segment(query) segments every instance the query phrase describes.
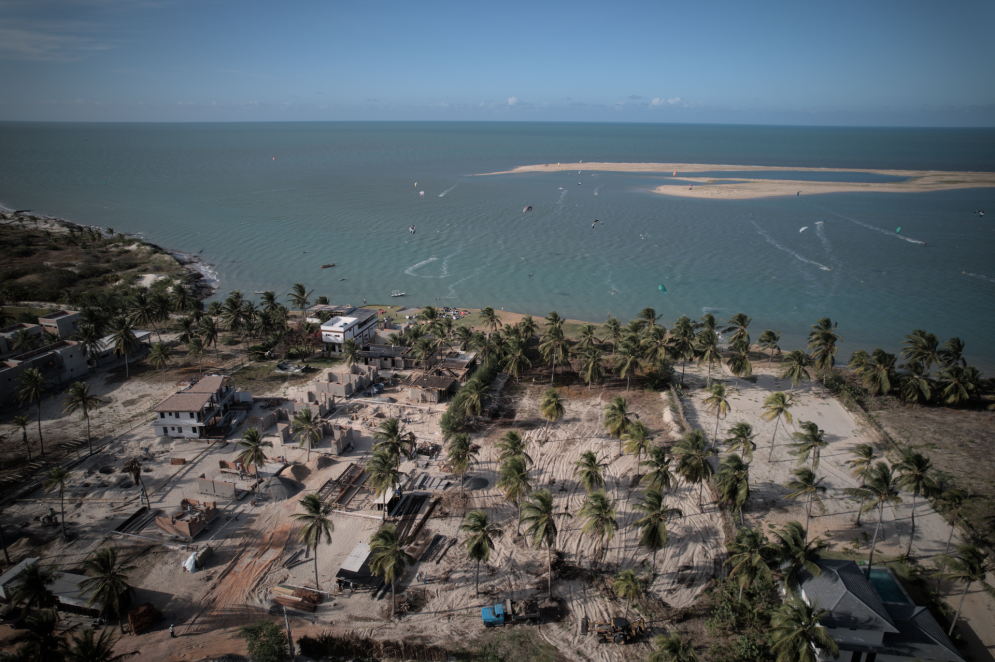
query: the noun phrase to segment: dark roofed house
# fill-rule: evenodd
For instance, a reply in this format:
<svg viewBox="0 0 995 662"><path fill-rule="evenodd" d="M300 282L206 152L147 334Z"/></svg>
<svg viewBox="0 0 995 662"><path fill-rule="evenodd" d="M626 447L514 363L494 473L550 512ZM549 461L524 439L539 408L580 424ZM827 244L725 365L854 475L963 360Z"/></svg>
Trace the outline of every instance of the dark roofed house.
<svg viewBox="0 0 995 662"><path fill-rule="evenodd" d="M457 377L447 371L441 370L431 374L423 374L418 376L409 384L408 399L415 402L436 403L444 401L457 388L459 383Z"/></svg>
<svg viewBox="0 0 995 662"><path fill-rule="evenodd" d="M821 560L816 563L822 571L817 578L803 571L801 575L801 595L806 602L829 612L821 622L840 647L838 662L901 662L907 660L921 660L925 662L964 662L955 647L926 608L914 605L887 568L876 568L870 582L854 561ZM889 601L885 603L874 582L889 589L886 593ZM820 651L819 660L834 659Z"/></svg>

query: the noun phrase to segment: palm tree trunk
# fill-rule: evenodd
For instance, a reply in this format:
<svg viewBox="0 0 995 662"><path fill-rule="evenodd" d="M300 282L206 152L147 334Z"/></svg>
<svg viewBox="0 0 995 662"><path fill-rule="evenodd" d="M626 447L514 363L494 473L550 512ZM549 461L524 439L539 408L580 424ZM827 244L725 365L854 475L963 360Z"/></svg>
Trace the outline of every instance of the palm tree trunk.
<svg viewBox="0 0 995 662"><path fill-rule="evenodd" d="M28 461L29 463L32 461L30 449L30 445L29 445L26 432L26 428L22 428L23 437L23 441L25 445L27 454Z"/></svg>
<svg viewBox="0 0 995 662"><path fill-rule="evenodd" d="M317 555L317 550L318 548L316 544L313 549L314 553L314 565L315 579L316 589L320 590L319 578L318 578Z"/></svg>
<svg viewBox="0 0 995 662"><path fill-rule="evenodd" d="M548 580L548 598L551 599L551 545L547 540L547 558Z"/></svg>
<svg viewBox="0 0 995 662"><path fill-rule="evenodd" d="M743 508L741 504L739 507L739 512L741 519L741 526L745 526L745 522L743 514Z"/></svg>
<svg viewBox="0 0 995 662"><path fill-rule="evenodd" d="M717 410L716 419L715 430L713 435L713 439L716 443L717 441L717 432L719 421L719 413Z"/></svg>
<svg viewBox="0 0 995 662"><path fill-rule="evenodd" d="M950 523L951 527L950 532L948 536L948 540L945 548L944 555L947 555L949 552L949 548L952 541L952 537L954 533L954 524L952 519Z"/></svg>
<svg viewBox="0 0 995 662"><path fill-rule="evenodd" d="M771 461L774 448L774 443L778 426L779 424L780 416L777 416L775 423L775 429L772 435L771 447L768 460Z"/></svg>
<svg viewBox="0 0 995 662"><path fill-rule="evenodd" d="M476 566L475 594L475 596L479 596L479 570L480 562L478 558Z"/></svg>
<svg viewBox="0 0 995 662"><path fill-rule="evenodd" d="M89 455L92 456L93 454L91 439L90 420L88 413L84 409L84 413L87 423L87 440Z"/></svg>
<svg viewBox="0 0 995 662"><path fill-rule="evenodd" d="M872 568L873 557L880 527L882 522L883 514L883 507L884 503L880 501L879 508L879 519L875 529L875 533L872 542L867 569L865 576L869 581L871 566Z"/></svg>
<svg viewBox="0 0 995 662"><path fill-rule="evenodd" d="M912 527L908 544L906 553L906 557L909 558L911 557L912 544L914 538L915 532L915 511L917 494L913 491L913 499L911 513L911 521Z"/></svg>
<svg viewBox="0 0 995 662"><path fill-rule="evenodd" d="M42 433L41 426L41 396L39 393L38 406L38 427L40 447L40 454L44 456L44 449Z"/></svg>
<svg viewBox="0 0 995 662"><path fill-rule="evenodd" d="M126 364L126 380L130 378L129 357L128 353L125 353L124 358L125 356Z"/></svg>
<svg viewBox="0 0 995 662"><path fill-rule="evenodd" d="M62 530L64 538L66 537L65 519L64 502L64 486L60 491L60 504L62 524Z"/></svg>
<svg viewBox="0 0 995 662"><path fill-rule="evenodd" d="M519 497L518 502L518 506L519 516L516 522L516 535L521 535L520 532L521 510L522 506L521 504L521 500Z"/></svg>
<svg viewBox="0 0 995 662"><path fill-rule="evenodd" d="M392 604L391 617L393 618L395 614L396 601L395 590L395 582L391 581Z"/></svg>
<svg viewBox="0 0 995 662"><path fill-rule="evenodd" d="M960 602L956 613L947 636L951 637L954 629L959 618L963 604L970 586L974 582L968 582L965 588Z"/></svg>
<svg viewBox="0 0 995 662"><path fill-rule="evenodd" d="M805 543L807 544L809 536L809 528L810 522L811 512L812 498L814 494L810 493L808 499L806 510Z"/></svg>

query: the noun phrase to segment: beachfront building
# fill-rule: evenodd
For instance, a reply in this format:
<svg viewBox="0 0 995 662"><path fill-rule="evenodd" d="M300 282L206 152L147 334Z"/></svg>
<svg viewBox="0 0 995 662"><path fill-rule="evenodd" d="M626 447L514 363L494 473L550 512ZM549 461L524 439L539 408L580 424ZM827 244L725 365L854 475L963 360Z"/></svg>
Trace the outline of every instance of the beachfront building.
<svg viewBox="0 0 995 662"><path fill-rule="evenodd" d="M89 368L83 346L74 341L63 340L56 343L48 345L0 362L0 402L5 402L14 396L17 390L21 386L20 377L25 370L34 368L40 371L46 382L60 387L80 379L89 372Z"/></svg>
<svg viewBox="0 0 995 662"><path fill-rule="evenodd" d="M458 379L453 372L443 369L435 369L419 375L410 382L408 389L408 400L414 402L436 404L444 401L459 388Z"/></svg>
<svg viewBox="0 0 995 662"><path fill-rule="evenodd" d="M243 412L252 405L251 394L237 391L231 384L230 377L214 375L205 377L160 402L153 410L157 416L152 425L156 436L204 439L223 436L231 425L234 414Z"/></svg>
<svg viewBox="0 0 995 662"><path fill-rule="evenodd" d="M926 662L964 662L955 647L925 606L916 606L891 572L885 567L873 568L870 580L865 578L864 571L852 561L834 560L820 560L816 562L822 573L816 578L803 570L801 578L801 596L805 602L830 612L820 621L839 646L838 662L910 662L917 659ZM819 661L835 659L819 650Z"/></svg>
<svg viewBox="0 0 995 662"><path fill-rule="evenodd" d="M376 333L378 316L376 310L353 308L347 312L336 315L321 325L322 340L327 350L333 355L341 354L345 341L352 339L360 346L373 340Z"/></svg>
<svg viewBox="0 0 995 662"><path fill-rule="evenodd" d="M63 340L68 339L75 334L79 327L81 317L81 313L62 310L37 318L43 331L51 334Z"/></svg>
<svg viewBox="0 0 995 662"><path fill-rule="evenodd" d="M363 365L370 366L385 370L396 369L405 369L413 367L419 361L408 355L411 348L406 346L396 345L369 344L362 346L359 352L359 358Z"/></svg>
<svg viewBox="0 0 995 662"><path fill-rule="evenodd" d="M42 331L41 325L26 323L20 323L0 329L0 358L17 354L20 350L15 350L14 345L16 337L23 331L33 338L34 343L39 342Z"/></svg>
<svg viewBox="0 0 995 662"><path fill-rule="evenodd" d="M93 362L94 367L104 366L122 357L116 352L112 334L101 339L95 353L87 358ZM133 332L138 345L132 352L131 357L136 354L143 353L146 349L151 347L152 331L136 330Z"/></svg>
<svg viewBox="0 0 995 662"><path fill-rule="evenodd" d="M79 584L89 577L70 573L58 573L53 583L46 587L56 596L56 606L59 611L96 618L100 615L101 604L98 600L87 606L90 596L90 592L80 590ZM36 558L26 558L11 568L0 576L0 599L9 603L12 597L13 591L12 586L20 574L29 567L36 565L40 560ZM127 605L127 596L123 596Z"/></svg>

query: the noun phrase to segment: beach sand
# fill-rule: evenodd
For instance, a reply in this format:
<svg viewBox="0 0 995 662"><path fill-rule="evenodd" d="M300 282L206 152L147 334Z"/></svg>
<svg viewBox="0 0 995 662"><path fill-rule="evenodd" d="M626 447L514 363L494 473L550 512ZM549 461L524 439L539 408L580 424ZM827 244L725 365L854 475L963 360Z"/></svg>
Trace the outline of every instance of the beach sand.
<svg viewBox="0 0 995 662"><path fill-rule="evenodd" d="M970 188L995 187L995 173L909 170L874 170L835 168L820 168L667 163L599 163L563 163L520 166L508 171L486 173L487 175L580 170L619 172L644 172L677 173L678 180L688 183L688 187L677 185L664 185L653 189L656 193L678 197L722 199L746 199L795 195L805 195L850 192L910 193ZM857 183L736 178L694 177L693 173L715 171L738 172L774 171L867 173L909 178L905 181L885 183Z"/></svg>

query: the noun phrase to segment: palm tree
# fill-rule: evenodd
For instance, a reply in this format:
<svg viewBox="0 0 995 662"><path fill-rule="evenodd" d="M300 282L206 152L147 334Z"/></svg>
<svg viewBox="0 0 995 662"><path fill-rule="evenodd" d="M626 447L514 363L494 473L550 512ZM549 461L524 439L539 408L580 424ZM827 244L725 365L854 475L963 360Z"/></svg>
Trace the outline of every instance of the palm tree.
<svg viewBox="0 0 995 662"><path fill-rule="evenodd" d="M756 436L751 425L745 422L737 422L732 425L728 432L731 436L723 441L729 446L729 452L739 452L748 463L753 461L753 453L756 449L757 445L753 440Z"/></svg>
<svg viewBox="0 0 995 662"><path fill-rule="evenodd" d="M89 384L84 382L75 382L70 385L66 399L64 401L64 414L71 415L79 411L85 419L87 424L87 433L86 438L89 451L89 456L93 454L91 439L90 422L90 414L91 410L99 406L102 401L98 396L90 394L89 388Z"/></svg>
<svg viewBox="0 0 995 662"><path fill-rule="evenodd" d="M545 544L547 548L548 596L551 600L551 547L555 544L558 531L556 522L552 494L547 490L541 490L531 494L521 511L520 521L527 524L526 534L530 539L530 543L533 547L538 548ZM564 512L560 514L568 518L572 517L570 513Z"/></svg>
<svg viewBox="0 0 995 662"><path fill-rule="evenodd" d="M513 338L506 345L505 352L504 369L510 375L514 376L518 383L520 372L530 370L532 365L526 354L524 342L518 339Z"/></svg>
<svg viewBox="0 0 995 662"><path fill-rule="evenodd" d="M112 327L111 342L116 354L124 356L126 364L126 379L130 378L129 369L129 357L140 344L134 333L134 327L131 321L126 317L120 316L112 320L111 327Z"/></svg>
<svg viewBox="0 0 995 662"><path fill-rule="evenodd" d="M642 343L643 357L647 366L658 370L668 365L668 362L671 354L670 349L670 340L668 336L668 330L662 326L653 326L646 335Z"/></svg>
<svg viewBox="0 0 995 662"><path fill-rule="evenodd" d="M634 455L637 467L642 463L640 462L642 454L648 452L651 445L652 438L647 427L640 421L635 421L630 423L629 427L623 436L625 442L623 447L626 452Z"/></svg>
<svg viewBox="0 0 995 662"><path fill-rule="evenodd" d="M323 430L321 422L315 417L313 412L310 407L305 407L294 414L291 424L291 433L294 435L299 435L299 447L307 447L307 459L310 460L310 450L322 440L323 436Z"/></svg>
<svg viewBox="0 0 995 662"><path fill-rule="evenodd" d="M638 342L626 340L619 345L617 352L613 352L614 358L613 366L620 376L626 378L626 393L629 389L631 376L639 369L640 354Z"/></svg>
<svg viewBox="0 0 995 662"><path fill-rule="evenodd" d="M815 563L819 558L819 553L829 545L818 538L808 543L808 533L798 521L790 521L773 533L776 539L775 544L777 548L776 554L787 591L793 593L797 592L800 586L800 572L804 570L814 577L818 577L821 573L819 566Z"/></svg>
<svg viewBox="0 0 995 662"><path fill-rule="evenodd" d="M900 378L900 394L902 399L909 404L915 404L921 402L927 402L932 398L933 381L919 362L910 362L903 365L906 372Z"/></svg>
<svg viewBox="0 0 995 662"><path fill-rule="evenodd" d="M668 536L666 524L667 519L673 516L684 517L680 509L667 507L663 494L659 489L650 488L639 497L633 508L645 516L634 521L632 526L640 530L639 544L653 552L653 567L655 573L655 562L657 551L664 548L667 542Z"/></svg>
<svg viewBox="0 0 995 662"><path fill-rule="evenodd" d="M808 355L803 350L793 350L785 355L781 363L781 371L779 377L782 379L791 378L791 392L796 387L798 383L809 379L808 370L813 364Z"/></svg>
<svg viewBox="0 0 995 662"><path fill-rule="evenodd" d="M29 403L33 401L37 401L37 411L38 415L37 420L41 455L44 455L44 445L41 427L41 403L45 388L45 378L37 368L29 368L24 370L18 378L21 384L16 391L20 406L24 406L25 402Z"/></svg>
<svg viewBox="0 0 995 662"><path fill-rule="evenodd" d="M416 317L417 320L433 323L438 319L439 311L435 306L426 306L420 311Z"/></svg>
<svg viewBox="0 0 995 662"><path fill-rule="evenodd" d="M780 348L777 343L779 342L781 332L767 329L760 336L758 340L759 346L770 351L769 357L768 368L772 362L775 352L780 353Z"/></svg>
<svg viewBox="0 0 995 662"><path fill-rule="evenodd" d="M883 521L883 511L885 504L897 505L902 502L898 489L897 481L890 466L885 462L879 461L867 472L861 488L849 488L843 491L848 495L862 500L861 512L866 512L877 507L879 516L871 546L866 575L869 579L877 539Z"/></svg>
<svg viewBox="0 0 995 662"><path fill-rule="evenodd" d="M731 344L732 354L727 358L726 363L731 373L736 376L736 387L740 378L748 378L752 376L752 363L750 359L749 345L747 341L740 339Z"/></svg>
<svg viewBox="0 0 995 662"><path fill-rule="evenodd" d="M257 469L257 476L268 459L263 449L266 447L273 447L271 442L262 440L262 435L258 428L254 427L250 427L244 433L241 441L238 442L238 446L244 450L237 456L236 461L247 467L253 464Z"/></svg>
<svg viewBox="0 0 995 662"><path fill-rule="evenodd" d="M901 357L919 363L927 374L933 362L938 366L943 363L940 355L939 342L936 336L921 329L917 329L905 337L906 339L901 343L905 346L901 352Z"/></svg>
<svg viewBox="0 0 995 662"><path fill-rule="evenodd" d="M165 380L165 368L170 359L170 353L168 347L164 344L160 342L153 345L150 351L148 358L149 363L156 369L162 369L163 380Z"/></svg>
<svg viewBox="0 0 995 662"><path fill-rule="evenodd" d="M688 485L699 484L699 509L703 512L702 496L704 485L712 475L714 471L709 459L714 454L714 450L700 430L693 430L685 434L673 447L673 455L677 458L676 473L682 477Z"/></svg>
<svg viewBox="0 0 995 662"><path fill-rule="evenodd" d="M855 478L861 478L861 488L865 486L866 478L877 457L872 446L868 444L857 444L852 451L855 458L846 462L847 466L851 468L851 475ZM861 499L857 515L856 526L860 527L860 519L863 512L863 499Z"/></svg>
<svg viewBox="0 0 995 662"><path fill-rule="evenodd" d="M391 585L392 603L391 617L394 616L396 601L395 589L397 580L402 577L406 566L415 564L415 559L401 548L395 525L391 524L383 524L370 540L370 548L371 554L369 565L371 572L376 576L381 577Z"/></svg>
<svg viewBox="0 0 995 662"><path fill-rule="evenodd" d="M506 501L515 503L519 511L519 521L521 521L523 509L522 501L528 496L531 490L526 462L524 456L516 455L510 457L503 461L499 468L499 474L497 486L504 494ZM516 536L520 531L517 521L516 523Z"/></svg>
<svg viewBox="0 0 995 662"><path fill-rule="evenodd" d="M396 417L390 417L381 423L373 435L374 443L373 449L386 448L390 455L399 461L403 456L409 459L413 457L416 441L414 433L405 430L404 423Z"/></svg>
<svg viewBox="0 0 995 662"><path fill-rule="evenodd" d="M596 328L593 324L587 323L582 325L579 335L580 339L577 345L577 349L582 350L595 346L599 344L599 340L596 335Z"/></svg>
<svg viewBox="0 0 995 662"><path fill-rule="evenodd" d="M784 487L792 491L783 498L796 499L804 497L806 501L806 522L805 526L806 536L805 543L807 538L813 502L817 504L824 509L820 495L826 492L826 487L820 484L825 478L817 478L814 472L806 467L793 469L794 479L785 483Z"/></svg>
<svg viewBox="0 0 995 662"><path fill-rule="evenodd" d="M60 500L60 506L62 517L62 530L64 538L67 535L65 525L64 496L67 481L71 474L62 466L55 466L48 470L42 486L47 490L58 489Z"/></svg>
<svg viewBox="0 0 995 662"><path fill-rule="evenodd" d="M627 618L628 609L631 605L632 601L641 598L643 593L641 584L633 569L626 569L615 576L613 584L613 590L620 599L626 600L626 606L623 618Z"/></svg>
<svg viewBox="0 0 995 662"><path fill-rule="evenodd" d="M605 342L610 341L613 347L612 355L614 356L615 349L622 334L622 328L619 319L611 316L603 325L605 332Z"/></svg>
<svg viewBox="0 0 995 662"><path fill-rule="evenodd" d="M63 662L65 657L61 647L62 641L56 629L58 618L57 611L53 608L40 610L29 615L22 625L23 629L12 636L9 640L11 644L20 644L17 649L17 659L26 662Z"/></svg>
<svg viewBox="0 0 995 662"><path fill-rule="evenodd" d="M729 552L729 556L723 564L732 566L729 577L735 578L739 586L739 594L738 601L742 602L742 596L744 589L750 586L757 579L771 579L771 574L768 562L773 558L777 551L769 542L760 525L754 529L742 528L738 530L735 540L727 545Z"/></svg>
<svg viewBox="0 0 995 662"><path fill-rule="evenodd" d="M765 400L763 407L765 411L761 416L765 421L775 420L775 427L772 436L771 446L768 461L772 459L773 452L777 429L781 418L786 419L788 423L792 423L792 416L789 410L793 403L790 396L779 391L768 396Z"/></svg>
<svg viewBox="0 0 995 662"><path fill-rule="evenodd" d="M128 658L140 654L136 651L115 654L114 649L119 640L113 635L110 629L102 629L98 636L93 628L84 628L79 635L71 635L69 641L64 644L66 662L120 662Z"/></svg>
<svg viewBox="0 0 995 662"><path fill-rule="evenodd" d="M933 477L933 468L930 459L920 453L906 450L903 454L902 458L894 467L898 473L897 485L911 491L913 496L911 511L911 530L906 553L906 557L911 557L912 542L914 538L916 529L915 518L916 499L920 496L930 496L938 493L938 486Z"/></svg>
<svg viewBox="0 0 995 662"><path fill-rule="evenodd" d="M130 322L136 326L140 326L151 325L155 331L160 342L162 342L161 336L158 331L155 322L158 316L158 312L153 305L151 297L146 292L139 292L134 295L130 307L131 311Z"/></svg>
<svg viewBox="0 0 995 662"><path fill-rule="evenodd" d="M502 462L511 457L520 456L524 459L527 465L533 465L533 460L527 452L527 444L517 432L513 431L507 431L500 439L497 444L499 451L498 460Z"/></svg>
<svg viewBox="0 0 995 662"><path fill-rule="evenodd" d="M593 451L587 451L581 454L580 459L575 464L576 468L573 475L584 488L589 493L595 490L602 489L605 485L605 481L603 475L604 466L599 462L597 457Z"/></svg>
<svg viewBox="0 0 995 662"><path fill-rule="evenodd" d="M189 357L198 359L199 373L203 375L202 359L206 349L206 347L203 341L200 337L194 336L187 342L188 354Z"/></svg>
<svg viewBox="0 0 995 662"><path fill-rule="evenodd" d="M789 453L798 457L798 464L808 460L810 454L812 459L812 471L818 469L822 449L828 447L829 441L825 439L825 432L817 427L817 423L806 421L800 421L801 432L795 432L791 435L797 442L790 445L795 449Z"/></svg>
<svg viewBox="0 0 995 662"><path fill-rule="evenodd" d="M947 636L951 636L956 625L967 593L973 583L979 582L984 592L991 596L995 597L995 587L987 583L986 578L988 570L986 564L989 554L971 543L956 545L957 553L953 555L944 555L941 559L944 571L937 574L940 579L951 581L962 581L965 585L959 605Z"/></svg>
<svg viewBox="0 0 995 662"><path fill-rule="evenodd" d="M371 457L365 465L365 469L369 475L369 481L377 498L382 501L383 520L386 521L387 509L387 499L382 497L398 483L402 474L399 470L399 461L387 448L382 447L374 450Z"/></svg>
<svg viewBox="0 0 995 662"><path fill-rule="evenodd" d="M542 339L539 350L544 360L551 364L551 387L555 378L555 366L563 364L567 346L567 342L562 331L559 327L552 327L547 330Z"/></svg>
<svg viewBox="0 0 995 662"><path fill-rule="evenodd" d="M630 414L627 401L624 396L615 396L609 405L606 406L603 425L604 429L608 431L610 438L619 439L620 451L621 449L621 438L628 430L631 423Z"/></svg>
<svg viewBox="0 0 995 662"><path fill-rule="evenodd" d="M527 315L520 320L519 325L522 339L527 343L531 340L538 330L540 328L531 315Z"/></svg>
<svg viewBox="0 0 995 662"><path fill-rule="evenodd" d="M862 384L872 396L879 395L886 395L890 392L895 374L896 356L875 348L870 359L862 372Z"/></svg>
<svg viewBox="0 0 995 662"><path fill-rule="evenodd" d="M102 336L99 329L93 324L87 324L82 324L74 335L74 339L82 346L84 352L88 358L88 363L92 358L95 366L96 358L103 348Z"/></svg>
<svg viewBox="0 0 995 662"><path fill-rule="evenodd" d="M617 501L609 499L604 491L599 490L588 494L587 498L578 512L578 516L585 519L581 532L594 535L598 540L598 546L602 557L607 550L607 545L614 537L615 532L619 528L616 519L617 509Z"/></svg>
<svg viewBox="0 0 995 662"><path fill-rule="evenodd" d="M728 327L722 329L723 333L728 333L732 332L733 334L730 338L730 343L734 343L741 340L745 341L748 347L751 339L747 328L752 320L743 313L737 313L727 321Z"/></svg>
<svg viewBox="0 0 995 662"><path fill-rule="evenodd" d="M819 624L830 612L807 603L800 596L791 596L785 602L771 617L771 632L772 650L776 655L776 662L816 662L820 659L819 650L824 651L832 658L838 657L839 647L826 628Z"/></svg>
<svg viewBox="0 0 995 662"><path fill-rule="evenodd" d="M674 358L682 362L682 371L680 383L683 385L686 363L694 357L695 353L695 333L693 324L689 318L683 316L676 321L674 329L671 332L671 353Z"/></svg>
<svg viewBox="0 0 995 662"><path fill-rule="evenodd" d="M191 301L190 294L186 287L180 284L174 284L172 289L171 308L173 312L182 313L188 311L190 306Z"/></svg>
<svg viewBox="0 0 995 662"><path fill-rule="evenodd" d="M31 453L26 431L27 427L30 423L30 419L25 415L18 415L13 418L12 422L14 426L21 429L22 431L23 442L26 449L27 457L29 464L32 460Z"/></svg>
<svg viewBox="0 0 995 662"><path fill-rule="evenodd" d="M661 634L654 637L653 644L656 648L647 656L647 662L699 662L699 658L696 652L692 641L683 637L678 632L672 632L668 634Z"/></svg>
<svg viewBox="0 0 995 662"><path fill-rule="evenodd" d="M200 333L206 348L213 344L216 353L216 357L219 357L219 351L217 346L217 342L219 338L220 331L217 323L214 318L208 317L204 317L200 319L199 327Z"/></svg>
<svg viewBox="0 0 995 662"><path fill-rule="evenodd" d="M958 364L965 368L967 364L963 356L963 351L966 344L960 339L956 337L944 342L942 346L938 351L938 355L944 368L949 366Z"/></svg>
<svg viewBox="0 0 995 662"><path fill-rule="evenodd" d="M463 401L463 412L466 416L473 417L480 416L483 412L484 406L488 398L488 393L489 385L475 379L471 379L463 387L460 391Z"/></svg>
<svg viewBox="0 0 995 662"><path fill-rule="evenodd" d="M549 424L555 422L564 416L565 412L565 407L562 399L559 394L554 388L550 387L543 394L539 407L540 413L547 422L547 430Z"/></svg>
<svg viewBox="0 0 995 662"><path fill-rule="evenodd" d="M640 466L647 466L650 470L640 479L640 484L645 483L649 489L661 491L665 490L669 492L674 481L670 468L671 459L663 446L654 445L649 448L647 460L640 462Z"/></svg>
<svg viewBox="0 0 995 662"><path fill-rule="evenodd" d="M713 365L717 363L721 366L721 354L718 337L714 330L709 329L705 329L698 334L695 339L694 347L699 367L704 363L708 363L708 372L706 385L710 387L710 376Z"/></svg>
<svg viewBox="0 0 995 662"><path fill-rule="evenodd" d="M482 325L486 328L490 329L491 334L501 327L501 321L493 308L488 306L484 308L480 311L480 318Z"/></svg>
<svg viewBox="0 0 995 662"><path fill-rule="evenodd" d="M709 388L710 396L704 399L705 408L707 412L714 412L716 416L715 431L713 435L714 440L718 440L717 434L719 421L720 417L724 418L728 413L730 406L729 402L726 397L727 392L724 384L718 382Z"/></svg>
<svg viewBox="0 0 995 662"><path fill-rule="evenodd" d="M300 309L303 315L305 313L307 308L311 304L309 299L314 290L307 292L306 289L302 283L296 283L293 287L291 293L288 293L287 298L294 307Z"/></svg>
<svg viewBox="0 0 995 662"><path fill-rule="evenodd" d="M305 512L293 514L293 519L303 524L297 533L297 539L313 551L314 557L315 587L320 590L317 561L319 543L324 541L326 545L332 544L331 534L334 530L334 525L330 517L335 505L332 501L322 502L320 496L314 492L305 496L299 502Z"/></svg>
<svg viewBox="0 0 995 662"><path fill-rule="evenodd" d="M958 365L952 365L943 369L940 373L941 398L944 403L950 405L960 405L969 401L971 393L976 390L978 381L978 370L972 366L962 367Z"/></svg>
<svg viewBox="0 0 995 662"><path fill-rule="evenodd" d="M100 605L100 614L106 618L113 616L120 619L122 608L127 604L128 596L135 595L135 589L127 583L127 574L136 570L137 566L128 564L126 559L119 560L117 549L113 547L101 548L89 559L82 563L82 568L91 575L77 586L82 593L89 593L86 606Z"/></svg>
<svg viewBox="0 0 995 662"><path fill-rule="evenodd" d="M14 333L11 342L11 348L20 353L25 353L31 351L34 347L37 340L37 334L32 334L25 329L21 329Z"/></svg>
<svg viewBox="0 0 995 662"><path fill-rule="evenodd" d="M959 490L954 488L949 490L943 491L937 501L938 511L945 512L944 516L950 527L950 531L945 549L944 554L948 554L956 524L961 517L961 510L964 505L965 495Z"/></svg>
<svg viewBox="0 0 995 662"><path fill-rule="evenodd" d="M22 604L27 610L44 610L56 607L56 599L53 593L48 587L61 577L61 573L55 572L54 566L47 568L42 568L37 562L27 566L16 576L11 585L11 604Z"/></svg>
<svg viewBox="0 0 995 662"><path fill-rule="evenodd" d="M743 514L743 506L750 496L749 483L749 467L738 454L732 453L723 457L719 466L719 471L716 477L716 483L719 504L738 509L741 520L741 525L745 525Z"/></svg>
<svg viewBox="0 0 995 662"><path fill-rule="evenodd" d="M812 328L809 337L808 349L812 351L811 356L816 368L822 371L824 376L835 364L835 356L838 350L836 343L840 341L841 337L835 333L836 324L832 323L829 318L821 318Z"/></svg>
<svg viewBox="0 0 995 662"><path fill-rule="evenodd" d="M594 382L600 382L603 378L605 374L605 369L603 363L603 352L599 347L593 346L588 346L582 355L580 376L588 383L590 389Z"/></svg>
<svg viewBox="0 0 995 662"><path fill-rule="evenodd" d="M471 444L470 437L467 433L457 433L449 442L447 448L447 469L460 477L460 497L465 509L464 492L465 476L477 462L478 448Z"/></svg>
<svg viewBox="0 0 995 662"><path fill-rule="evenodd" d="M461 351L466 351L468 348L472 338L472 333L469 327L465 326L457 326L454 330L453 335Z"/></svg>
<svg viewBox="0 0 995 662"><path fill-rule="evenodd" d="M489 560L491 550L495 547L493 539L502 535L502 530L500 526L489 523L487 515L485 511L478 509L470 512L466 516L460 530L469 534L463 544L467 550L468 557L476 563L475 595L479 595L479 569L481 561L485 563Z"/></svg>

